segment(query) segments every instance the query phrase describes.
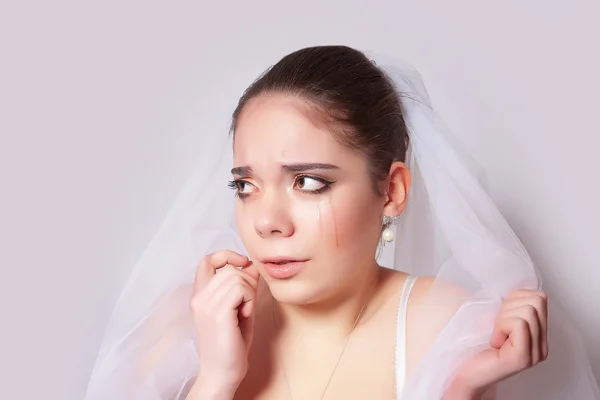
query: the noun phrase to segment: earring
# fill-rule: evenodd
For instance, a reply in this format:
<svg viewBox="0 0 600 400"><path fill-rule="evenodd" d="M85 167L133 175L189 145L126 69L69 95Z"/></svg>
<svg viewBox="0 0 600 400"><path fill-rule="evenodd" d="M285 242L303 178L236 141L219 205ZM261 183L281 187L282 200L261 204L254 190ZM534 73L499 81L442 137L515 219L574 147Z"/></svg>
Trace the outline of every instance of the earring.
<svg viewBox="0 0 600 400"><path fill-rule="evenodd" d="M394 216L395 217L384 216L383 223L384 228L385 228L382 233L382 237L383 241L388 243L393 241L394 239L394 231L390 228L392 225L396 225L398 221L398 218Z"/></svg>

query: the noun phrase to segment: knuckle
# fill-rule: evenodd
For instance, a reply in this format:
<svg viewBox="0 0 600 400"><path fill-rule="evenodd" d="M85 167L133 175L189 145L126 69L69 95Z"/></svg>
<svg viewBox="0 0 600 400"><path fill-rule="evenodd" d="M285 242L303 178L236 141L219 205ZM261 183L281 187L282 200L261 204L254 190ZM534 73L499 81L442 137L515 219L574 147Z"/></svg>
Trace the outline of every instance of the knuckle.
<svg viewBox="0 0 600 400"><path fill-rule="evenodd" d="M215 256L217 253L218 252L214 252L207 254L204 258L204 262L206 263L210 263L213 259L214 261Z"/></svg>
<svg viewBox="0 0 600 400"><path fill-rule="evenodd" d="M227 275L231 274L231 266L227 264L223 266L215 269L216 276L217 275Z"/></svg>
<svg viewBox="0 0 600 400"><path fill-rule="evenodd" d="M525 315L529 321L534 320L538 318L537 312L536 308L532 305L529 304L525 306Z"/></svg>
<svg viewBox="0 0 600 400"><path fill-rule="evenodd" d="M238 287L244 285L245 281L244 281L243 277L238 274L232 274L231 278L230 278L233 283L237 285L235 286Z"/></svg>
<svg viewBox="0 0 600 400"><path fill-rule="evenodd" d="M538 309L543 309L545 304L545 300L539 296L535 296L535 297L532 301L532 305Z"/></svg>
<svg viewBox="0 0 600 400"><path fill-rule="evenodd" d="M547 360L549 353L549 348L547 346L543 349L542 356L542 361L543 361Z"/></svg>
<svg viewBox="0 0 600 400"><path fill-rule="evenodd" d="M516 290L512 290L508 295L507 298L511 299L515 299L518 298L518 297L528 293L528 290L524 289L514 289Z"/></svg>
<svg viewBox="0 0 600 400"><path fill-rule="evenodd" d="M535 365L533 360L531 356L526 356L525 359L524 366L525 364L525 369L533 367Z"/></svg>
<svg viewBox="0 0 600 400"><path fill-rule="evenodd" d="M217 262L219 262L226 259L227 254L227 250L219 250L214 252L210 253L205 256L205 261L209 264L211 265Z"/></svg>
<svg viewBox="0 0 600 400"><path fill-rule="evenodd" d="M548 296L546 292L542 291L540 291L535 294L545 302L548 300Z"/></svg>
<svg viewBox="0 0 600 400"><path fill-rule="evenodd" d="M204 308L204 303L200 297L199 295L194 295L191 299L189 303L190 310L195 314L198 314L203 312Z"/></svg>
<svg viewBox="0 0 600 400"><path fill-rule="evenodd" d="M523 331L527 330L528 332L529 325L526 320L519 318L516 323L516 329L520 331Z"/></svg>

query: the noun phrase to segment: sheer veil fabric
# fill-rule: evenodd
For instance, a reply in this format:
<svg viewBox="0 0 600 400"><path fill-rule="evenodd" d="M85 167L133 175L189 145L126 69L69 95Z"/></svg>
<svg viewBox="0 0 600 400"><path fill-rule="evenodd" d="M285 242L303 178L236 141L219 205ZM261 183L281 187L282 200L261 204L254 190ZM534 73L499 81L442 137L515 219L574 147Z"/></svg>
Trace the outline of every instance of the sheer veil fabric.
<svg viewBox="0 0 600 400"><path fill-rule="evenodd" d="M414 323L421 329L428 329L428 315L442 304L459 304L414 373L407 378L402 399L439 399L463 361L488 345L495 318L504 295L516 288L540 289L541 281L535 265L482 186L476 165L436 115L419 74L408 65L397 61L386 64L375 60L397 86L409 132L409 150L407 162L413 178L407 209L399 218L394 244L382 249L380 260L383 265L415 275L434 275L436 280ZM226 185L232 163L230 139L224 131L218 161L210 168L200 162L194 169L158 231L135 266L119 298L107 328L88 386L85 400L165 400L184 399L198 369L198 358L195 346L195 331L189 306L192 284L197 265L206 254L223 248L247 254L235 228L234 197ZM600 399L600 393L579 336L557 305L551 302L550 321L550 356L546 362L499 384L498 399L566 399L579 400Z"/></svg>

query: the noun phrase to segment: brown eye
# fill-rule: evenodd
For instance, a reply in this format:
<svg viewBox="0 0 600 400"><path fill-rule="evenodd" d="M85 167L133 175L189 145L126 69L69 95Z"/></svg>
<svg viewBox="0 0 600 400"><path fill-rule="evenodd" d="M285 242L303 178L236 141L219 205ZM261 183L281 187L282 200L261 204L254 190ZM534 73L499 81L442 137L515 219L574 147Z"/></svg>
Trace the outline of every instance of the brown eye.
<svg viewBox="0 0 600 400"><path fill-rule="evenodd" d="M240 197L241 198L243 198L247 196L252 193L256 187L251 183L247 181L239 179L240 180L229 181L228 185L231 189L236 191L236 195Z"/></svg>
<svg viewBox="0 0 600 400"><path fill-rule="evenodd" d="M296 180L295 187L302 191L311 192L317 192L321 191L327 187L329 183L322 179L314 177L308 176L299 176Z"/></svg>
<svg viewBox="0 0 600 400"><path fill-rule="evenodd" d="M240 180L241 181L237 181L236 185L239 193L245 194L252 193L254 187L255 186L250 183L246 181Z"/></svg>

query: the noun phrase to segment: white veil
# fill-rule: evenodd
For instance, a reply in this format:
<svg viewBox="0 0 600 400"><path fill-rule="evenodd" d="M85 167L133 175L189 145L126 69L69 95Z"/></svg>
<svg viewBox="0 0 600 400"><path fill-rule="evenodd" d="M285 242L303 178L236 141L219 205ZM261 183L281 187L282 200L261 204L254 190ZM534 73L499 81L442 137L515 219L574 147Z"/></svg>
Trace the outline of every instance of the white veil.
<svg viewBox="0 0 600 400"><path fill-rule="evenodd" d="M397 227L395 247L385 247L382 258L385 265L416 275L435 275L436 281L415 323L426 326L428 309L443 303L456 302L463 304L448 322L404 388L403 399L438 400L459 366L466 358L488 346L495 316L503 295L516 288L538 289L541 284L536 268L522 245L499 212L477 178L474 165L434 113L420 76L408 66L391 68L379 65L397 85L409 133L410 142L407 162L413 177L408 205ZM247 254L235 229L234 212L234 197L226 185L231 164L231 143L224 131L222 155L211 169L201 163L195 168L159 230L136 265L120 296L108 326L88 387L85 400L167 400L184 399L198 368L189 300L196 267L205 254L217 250L228 249ZM550 312L550 355L547 361L502 383L497 391L499 399L600 399L600 393L578 335L571 329L564 315L557 316L556 305L552 302ZM461 287L460 291L448 290L449 287Z"/></svg>

